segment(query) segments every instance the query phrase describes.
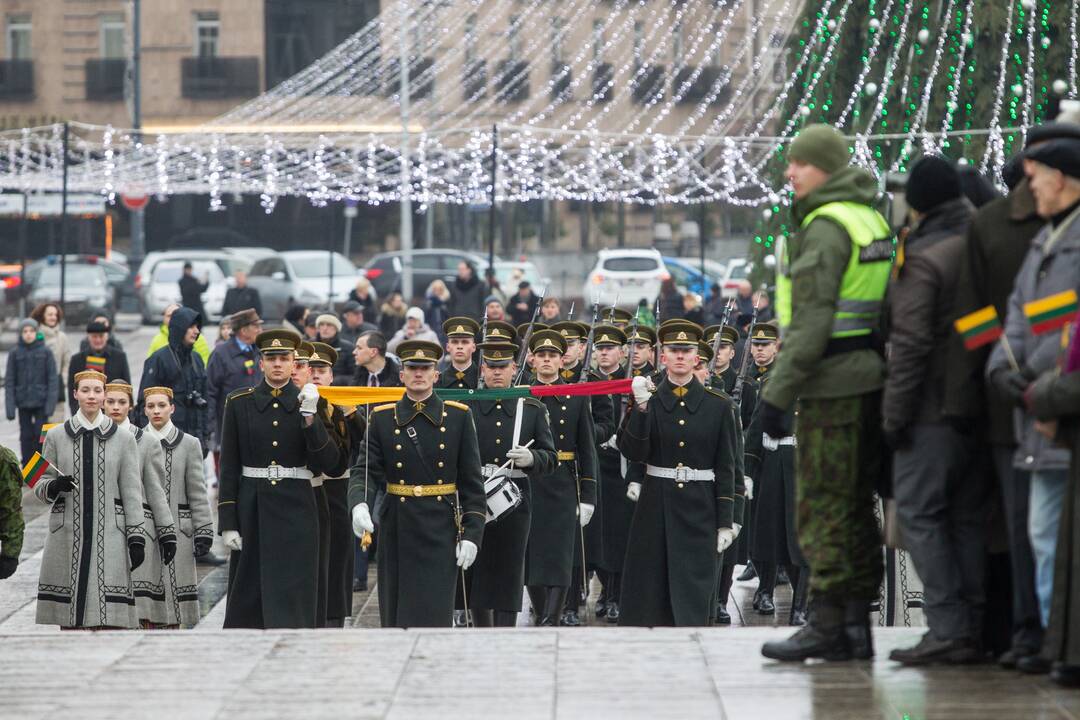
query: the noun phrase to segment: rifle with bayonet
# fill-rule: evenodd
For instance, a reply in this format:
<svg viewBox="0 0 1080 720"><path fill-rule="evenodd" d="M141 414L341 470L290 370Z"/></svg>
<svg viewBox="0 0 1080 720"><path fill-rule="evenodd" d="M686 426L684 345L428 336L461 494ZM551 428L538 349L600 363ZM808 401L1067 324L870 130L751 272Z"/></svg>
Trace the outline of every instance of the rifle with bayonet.
<svg viewBox="0 0 1080 720"><path fill-rule="evenodd" d="M534 312L522 341L517 360L518 368L513 381L512 386L516 386L520 383L525 367L525 360L527 356L529 343L543 304L547 289L546 285L539 296Z"/></svg>
<svg viewBox="0 0 1080 720"><path fill-rule="evenodd" d="M721 318L720 326L714 337L712 347L713 354L708 365L708 378L713 378L718 359L717 357L722 339L722 330L727 323L730 315L735 305L735 299L731 296Z"/></svg>
<svg viewBox="0 0 1080 720"><path fill-rule="evenodd" d="M743 386L746 381L750 357L750 335L757 320L760 307L760 296L754 300L753 311L750 323L739 371L736 379L736 383L731 395L737 406L741 408Z"/></svg>
<svg viewBox="0 0 1080 720"><path fill-rule="evenodd" d="M484 365L484 358L482 348L479 351L478 377L477 388L480 389L484 389L484 381L482 373L482 369ZM487 307L486 304L480 334L480 343L485 342L487 336L488 322L488 314Z"/></svg>

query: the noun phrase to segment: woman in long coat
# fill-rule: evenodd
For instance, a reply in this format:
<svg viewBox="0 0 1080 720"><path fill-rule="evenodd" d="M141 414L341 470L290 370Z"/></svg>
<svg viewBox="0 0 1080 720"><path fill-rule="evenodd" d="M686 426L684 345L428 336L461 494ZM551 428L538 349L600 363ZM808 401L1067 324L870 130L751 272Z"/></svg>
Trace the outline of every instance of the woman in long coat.
<svg viewBox="0 0 1080 720"><path fill-rule="evenodd" d="M75 392L80 408L68 421L49 430L42 454L49 466L34 487L35 496L52 506L39 579L36 623L67 628L137 628L138 622L130 572L143 562L146 542L142 533L143 499L136 442L131 433L121 432L115 423L101 411L104 396L105 376L95 371L84 371L75 378Z"/></svg>
<svg viewBox="0 0 1080 720"><path fill-rule="evenodd" d="M160 574L157 579L163 591L162 596L155 598L147 615L140 604L140 618L156 625L175 626L194 626L200 618L195 560L196 554L205 554L213 540L213 524L203 470L203 454L199 440L175 427L171 421L174 405L171 391L167 388L147 388L144 392L144 410L150 421L144 432L160 442L164 455L163 490L178 526L181 545L174 560L159 567Z"/></svg>

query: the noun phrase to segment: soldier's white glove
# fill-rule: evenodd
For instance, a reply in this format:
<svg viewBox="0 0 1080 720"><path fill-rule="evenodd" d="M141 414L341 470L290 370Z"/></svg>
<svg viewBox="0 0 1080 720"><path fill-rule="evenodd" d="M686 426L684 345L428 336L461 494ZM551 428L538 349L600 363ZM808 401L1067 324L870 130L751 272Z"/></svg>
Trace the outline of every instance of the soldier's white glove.
<svg viewBox="0 0 1080 720"><path fill-rule="evenodd" d="M638 501L642 487L641 483L635 482L630 482L628 486L626 495L628 499L634 502Z"/></svg>
<svg viewBox="0 0 1080 720"><path fill-rule="evenodd" d="M507 451L506 456L513 461L516 467L521 468L526 468L532 466L534 461L531 451L527 448L521 447L514 447Z"/></svg>
<svg viewBox="0 0 1080 720"><path fill-rule="evenodd" d="M737 523L733 523L733 529L735 533L736 538L738 537L741 531L741 527L743 526Z"/></svg>
<svg viewBox="0 0 1080 720"><path fill-rule="evenodd" d="M744 476L745 492L745 498L751 501L754 497L754 483L752 479L748 476Z"/></svg>
<svg viewBox="0 0 1080 720"><path fill-rule="evenodd" d="M717 552L722 553L733 544L737 536L737 531L732 528L718 528Z"/></svg>
<svg viewBox="0 0 1080 720"><path fill-rule="evenodd" d="M317 386L312 383L307 383L301 389L299 393L301 415L307 416L314 415L317 411L319 395Z"/></svg>
<svg viewBox="0 0 1080 720"><path fill-rule="evenodd" d="M478 550L476 544L468 540L462 540L457 543L456 550L456 565L464 570L468 570L474 562L476 558Z"/></svg>
<svg viewBox="0 0 1080 720"><path fill-rule="evenodd" d="M594 513L595 507L594 505L586 503L579 503L579 518L581 526L584 527L588 525Z"/></svg>
<svg viewBox="0 0 1080 720"><path fill-rule="evenodd" d="M632 392L635 402L640 409L644 410L649 400L652 396L652 391L656 389L652 382L647 378L643 376L638 376L633 378L632 383Z"/></svg>
<svg viewBox="0 0 1080 720"><path fill-rule="evenodd" d="M614 434L601 444L599 448L606 449L617 450L617 436L618 435Z"/></svg>
<svg viewBox="0 0 1080 720"><path fill-rule="evenodd" d="M229 530L222 533L223 540L226 547L233 551L239 552L242 551L242 539L238 531Z"/></svg>
<svg viewBox="0 0 1080 720"><path fill-rule="evenodd" d="M352 510L352 525L354 534L359 538L363 536L364 532L373 533L375 528L371 518L369 509L366 503L360 503Z"/></svg>

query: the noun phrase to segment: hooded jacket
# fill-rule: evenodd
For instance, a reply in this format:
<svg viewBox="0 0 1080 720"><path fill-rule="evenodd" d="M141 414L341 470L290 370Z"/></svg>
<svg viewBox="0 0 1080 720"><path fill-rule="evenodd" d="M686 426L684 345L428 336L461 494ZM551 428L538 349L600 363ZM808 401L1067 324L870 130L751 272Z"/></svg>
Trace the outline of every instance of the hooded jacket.
<svg viewBox="0 0 1080 720"><path fill-rule="evenodd" d="M159 327L158 333L152 338L147 354L147 359L151 356L158 350L169 344L169 327L163 322ZM205 336L200 334L194 346L194 350L203 358L204 364L208 363L211 352L211 349ZM298 333L303 335L302 328Z"/></svg>
<svg viewBox="0 0 1080 720"><path fill-rule="evenodd" d="M855 202L873 206L877 193L876 181L868 172L856 167L847 167L835 173L822 186L792 204L793 225L799 229L787 248L792 284L792 320L784 335L784 352L780 353L770 380L764 388L762 396L765 401L783 410L789 409L797 398L828 399L860 396L881 389L884 381L884 360L874 349L865 349L825 357L825 349L831 335L839 288L852 251L852 240L839 224L826 217L817 217L804 229L801 222L816 209L830 202Z"/></svg>
<svg viewBox="0 0 1080 720"><path fill-rule="evenodd" d="M40 409L46 417L52 413L59 393L59 378L53 354L45 344L42 334L39 332L32 343L27 344L20 338L17 345L9 352L5 377L6 414L9 419L15 419L16 409Z"/></svg>
<svg viewBox="0 0 1080 720"><path fill-rule="evenodd" d="M145 420L142 405L143 388L161 386L172 388L174 395L175 410L172 421L178 428L202 441L205 447L211 425L205 364L201 355L191 347L185 346L183 339L187 331L192 325L201 324L201 317L190 308L182 307L173 313L169 324L168 345L158 350L146 361L140 385L138 400L140 418Z"/></svg>

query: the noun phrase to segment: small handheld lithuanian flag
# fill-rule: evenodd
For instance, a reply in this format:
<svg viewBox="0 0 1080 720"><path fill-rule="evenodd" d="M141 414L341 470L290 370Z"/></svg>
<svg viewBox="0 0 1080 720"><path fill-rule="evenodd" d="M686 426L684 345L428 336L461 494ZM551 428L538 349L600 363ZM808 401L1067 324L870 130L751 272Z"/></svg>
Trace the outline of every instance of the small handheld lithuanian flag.
<svg viewBox="0 0 1080 720"><path fill-rule="evenodd" d="M49 430L60 423L46 423L42 425L39 440L39 444L43 445L45 441L47 433Z"/></svg>
<svg viewBox="0 0 1080 720"><path fill-rule="evenodd" d="M957 319L954 323L955 328L963 338L964 345L967 350L972 350L995 341L1003 334L1003 328L994 306L991 305Z"/></svg>
<svg viewBox="0 0 1080 720"><path fill-rule="evenodd" d="M1069 290L1041 299L1025 303L1023 308L1034 335L1038 335L1059 329L1071 321L1080 306L1077 295L1076 290Z"/></svg>
<svg viewBox="0 0 1080 720"><path fill-rule="evenodd" d="M34 487L50 466L50 464L36 451L30 459L22 469L22 476L24 481L30 488Z"/></svg>
<svg viewBox="0 0 1080 720"><path fill-rule="evenodd" d="M107 360L105 357L89 355L86 358L86 370L94 370L100 372L104 372Z"/></svg>

